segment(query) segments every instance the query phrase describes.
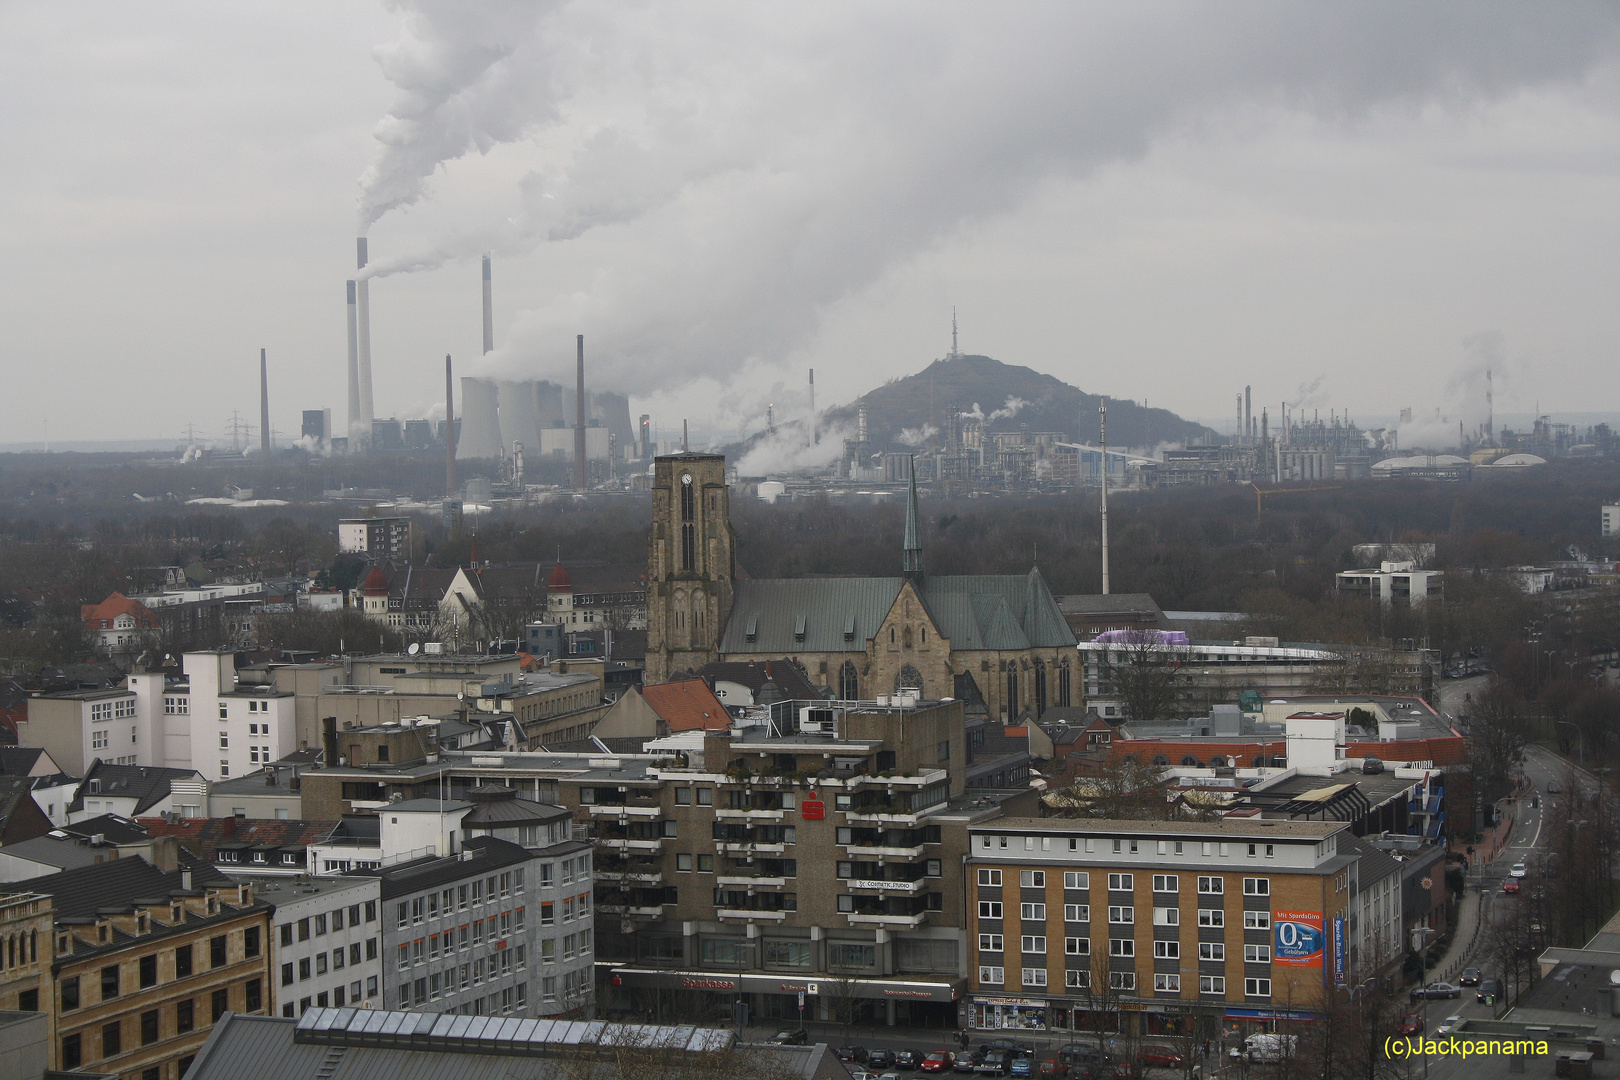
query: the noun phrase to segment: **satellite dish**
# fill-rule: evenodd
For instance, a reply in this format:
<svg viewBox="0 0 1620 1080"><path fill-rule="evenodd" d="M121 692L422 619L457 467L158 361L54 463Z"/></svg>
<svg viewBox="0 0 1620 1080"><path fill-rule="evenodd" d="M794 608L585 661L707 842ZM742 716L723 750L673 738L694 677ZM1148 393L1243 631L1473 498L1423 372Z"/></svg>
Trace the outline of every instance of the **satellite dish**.
<svg viewBox="0 0 1620 1080"><path fill-rule="evenodd" d="M409 647L407 651L409 655L414 656L418 654L421 648L420 643L413 642Z"/></svg>

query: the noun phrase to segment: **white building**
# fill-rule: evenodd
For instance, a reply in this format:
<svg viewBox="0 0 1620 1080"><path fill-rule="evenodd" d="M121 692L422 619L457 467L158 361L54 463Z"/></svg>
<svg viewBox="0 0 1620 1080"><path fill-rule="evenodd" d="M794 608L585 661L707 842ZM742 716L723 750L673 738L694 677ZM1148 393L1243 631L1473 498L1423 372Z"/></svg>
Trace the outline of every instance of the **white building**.
<svg viewBox="0 0 1620 1080"><path fill-rule="evenodd" d="M1620 536L1620 505L1607 504L1602 507L1601 516L1601 537L1610 538Z"/></svg>
<svg viewBox="0 0 1620 1080"><path fill-rule="evenodd" d="M256 885L257 898L275 904L270 940L271 996L269 1014L296 1018L312 1007L381 1007L380 882L374 877L325 877L302 881L260 879Z"/></svg>
<svg viewBox="0 0 1620 1080"><path fill-rule="evenodd" d="M1338 592L1368 596L1386 604L1398 602L1417 604L1425 603L1431 598L1438 599L1442 596L1443 571L1417 570L1411 561L1383 561L1378 569L1363 569L1340 572L1334 576Z"/></svg>
<svg viewBox="0 0 1620 1080"><path fill-rule="evenodd" d="M181 661L185 681L168 682L163 674L137 671L128 677L124 688L54 693L31 699L29 719L18 726L22 744L44 748L63 770L83 777L96 759L111 764L195 770L210 782L251 772L295 750L295 695L266 686L238 686L232 652L185 653Z"/></svg>

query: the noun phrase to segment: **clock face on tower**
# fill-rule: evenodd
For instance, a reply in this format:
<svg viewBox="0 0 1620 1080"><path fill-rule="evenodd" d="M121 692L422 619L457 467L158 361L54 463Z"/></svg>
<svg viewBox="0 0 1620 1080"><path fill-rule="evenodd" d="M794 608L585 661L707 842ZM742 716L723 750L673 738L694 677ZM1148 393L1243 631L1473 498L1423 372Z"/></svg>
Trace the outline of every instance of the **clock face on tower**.
<svg viewBox="0 0 1620 1080"><path fill-rule="evenodd" d="M683 473L681 476L681 482L685 485L690 485L692 482L692 475L689 473Z"/></svg>

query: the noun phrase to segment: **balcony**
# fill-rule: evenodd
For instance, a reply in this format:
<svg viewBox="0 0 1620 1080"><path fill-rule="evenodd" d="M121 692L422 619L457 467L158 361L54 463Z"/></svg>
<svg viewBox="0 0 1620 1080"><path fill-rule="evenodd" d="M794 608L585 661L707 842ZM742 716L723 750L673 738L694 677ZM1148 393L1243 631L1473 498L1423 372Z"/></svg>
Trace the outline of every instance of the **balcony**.
<svg viewBox="0 0 1620 1080"><path fill-rule="evenodd" d="M595 843L600 850L613 852L661 853L663 845L663 839L609 838L596 838Z"/></svg>
<svg viewBox="0 0 1620 1080"><path fill-rule="evenodd" d="M716 917L721 920L732 919L747 921L765 921L780 922L784 921L789 913L785 910L759 910L728 908L716 908Z"/></svg>
<svg viewBox="0 0 1620 1080"><path fill-rule="evenodd" d="M637 886L660 885L664 882L661 871L651 870L597 870L594 876L597 883L624 886Z"/></svg>
<svg viewBox="0 0 1620 1080"><path fill-rule="evenodd" d="M901 787L919 788L946 781L949 774L944 770L928 770L915 775L877 775L863 774L852 776L844 782L847 788Z"/></svg>
<svg viewBox="0 0 1620 1080"><path fill-rule="evenodd" d="M742 842L730 841L717 843L717 848L721 853L733 856L752 857L760 855L780 855L785 853L787 846L783 843L769 843L746 841Z"/></svg>
<svg viewBox="0 0 1620 1080"><path fill-rule="evenodd" d="M651 906L619 904L611 903L597 903L596 910L599 914L633 918L657 919L662 917L663 911L662 906Z"/></svg>
<svg viewBox="0 0 1620 1080"><path fill-rule="evenodd" d="M752 889L759 888L778 891L785 887L787 879L782 877L752 876L728 876L716 876L715 885L722 888L729 887Z"/></svg>
<svg viewBox="0 0 1620 1080"><path fill-rule="evenodd" d="M784 811L779 809L715 809L715 819L723 821L758 822L781 822L784 817Z"/></svg>
<svg viewBox="0 0 1620 1080"><path fill-rule="evenodd" d="M920 911L913 914L906 915L886 914L848 913L847 918L851 925L891 926L905 928L918 928L926 922L927 912Z"/></svg>
<svg viewBox="0 0 1620 1080"><path fill-rule="evenodd" d="M845 849L851 858L868 857L872 858L891 857L909 859L914 859L923 856L926 845L919 842L916 846L907 847L871 846L846 845Z"/></svg>
<svg viewBox="0 0 1620 1080"><path fill-rule="evenodd" d="M927 882L923 879L908 881L896 881L872 879L843 879L843 883L849 890L862 893L874 893L881 895L890 893L899 894L916 894L924 891Z"/></svg>
<svg viewBox="0 0 1620 1080"><path fill-rule="evenodd" d="M662 814L662 808L656 804L646 805L616 804L592 804L587 808L591 818L624 820L635 819L656 819Z"/></svg>

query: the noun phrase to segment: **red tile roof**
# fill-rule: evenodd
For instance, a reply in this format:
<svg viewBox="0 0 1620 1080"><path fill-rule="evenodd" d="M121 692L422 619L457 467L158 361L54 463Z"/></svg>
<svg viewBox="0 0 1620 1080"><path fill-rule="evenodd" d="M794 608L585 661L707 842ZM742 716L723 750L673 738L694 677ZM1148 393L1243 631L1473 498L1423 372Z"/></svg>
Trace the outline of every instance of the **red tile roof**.
<svg viewBox="0 0 1620 1080"><path fill-rule="evenodd" d="M95 630L111 626L116 618L126 615L132 616L138 629L153 629L159 627L158 619L145 605L114 591L102 603L81 605L81 618L87 629Z"/></svg>
<svg viewBox="0 0 1620 1080"><path fill-rule="evenodd" d="M730 718L725 708L708 685L702 679L689 679L675 682L651 685L641 688L642 697L668 725L672 731L705 730L720 730L729 726Z"/></svg>
<svg viewBox="0 0 1620 1080"><path fill-rule="evenodd" d="M246 845L257 847L299 847L321 842L330 835L336 824L332 822L273 819L191 818L173 822L163 818L143 817L136 821L153 836L174 836L185 848L212 862L221 846Z"/></svg>

